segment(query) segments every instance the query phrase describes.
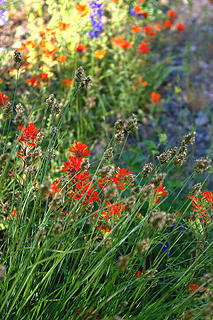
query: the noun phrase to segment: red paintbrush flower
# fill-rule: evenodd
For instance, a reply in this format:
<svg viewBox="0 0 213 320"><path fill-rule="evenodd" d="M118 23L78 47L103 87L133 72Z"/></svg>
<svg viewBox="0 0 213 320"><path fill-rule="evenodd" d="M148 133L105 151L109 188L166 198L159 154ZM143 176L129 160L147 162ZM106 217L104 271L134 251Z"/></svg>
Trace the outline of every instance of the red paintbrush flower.
<svg viewBox="0 0 213 320"><path fill-rule="evenodd" d="M26 147L27 146L30 146L34 148L36 145L36 141L38 134L40 131L41 130L37 129L34 123L29 123L27 127L23 130L24 133L23 134L19 139L19 143L24 143ZM18 128L20 132L21 130L22 132L23 126L19 126Z"/></svg>
<svg viewBox="0 0 213 320"><path fill-rule="evenodd" d="M10 98L6 96L1 92L0 93L0 106L3 106L4 108L4 106Z"/></svg>
<svg viewBox="0 0 213 320"><path fill-rule="evenodd" d="M79 142L75 141L74 144L71 149L68 150L76 155L76 157L83 158L84 158L91 154L88 150L88 146L85 144L80 143L82 142L77 143Z"/></svg>

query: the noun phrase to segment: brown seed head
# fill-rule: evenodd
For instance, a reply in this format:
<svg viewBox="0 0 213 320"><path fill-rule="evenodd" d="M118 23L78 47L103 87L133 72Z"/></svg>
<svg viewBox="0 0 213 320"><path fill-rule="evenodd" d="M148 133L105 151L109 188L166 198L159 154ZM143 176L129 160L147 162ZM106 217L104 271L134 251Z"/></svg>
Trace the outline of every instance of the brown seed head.
<svg viewBox="0 0 213 320"><path fill-rule="evenodd" d="M7 119L10 118L10 117L13 112L13 106L11 102L9 100L6 104L5 106L4 104L4 108L3 110L4 114Z"/></svg>
<svg viewBox="0 0 213 320"><path fill-rule="evenodd" d="M181 146L187 146L192 145L195 141L196 132L193 132L189 134L184 136L182 142L181 141Z"/></svg>
<svg viewBox="0 0 213 320"><path fill-rule="evenodd" d="M145 164L142 170L142 176L145 177L149 176L149 174L153 171L154 167L152 163L149 163Z"/></svg>
<svg viewBox="0 0 213 320"><path fill-rule="evenodd" d="M153 178L151 182L154 184L155 188L157 188L161 183L162 185L164 181L166 176L166 173L159 173L161 174L156 174Z"/></svg>
<svg viewBox="0 0 213 320"><path fill-rule="evenodd" d="M165 212L161 212L153 211L150 215L149 221L149 225L150 227L155 229L158 230L162 230L165 225L166 221L166 214Z"/></svg>
<svg viewBox="0 0 213 320"><path fill-rule="evenodd" d="M5 279L6 273L6 267L4 265L0 265L0 279L1 281L4 277Z"/></svg>
<svg viewBox="0 0 213 320"><path fill-rule="evenodd" d="M136 249L137 253L141 254L142 253L148 250L150 246L150 240L151 239L147 238L141 241L142 242L137 243Z"/></svg>
<svg viewBox="0 0 213 320"><path fill-rule="evenodd" d="M119 270L120 272L124 272L126 269L129 263L129 256L125 255L126 256L121 256L119 259L120 261L118 265Z"/></svg>
<svg viewBox="0 0 213 320"><path fill-rule="evenodd" d="M209 170L207 169L211 168L212 164L212 160L207 157L203 157L201 158L196 160L195 167L194 166L194 171L198 173L202 173L204 171Z"/></svg>
<svg viewBox="0 0 213 320"><path fill-rule="evenodd" d="M170 213L166 215L166 220L165 225L168 227L172 227L172 226L175 222L176 221L176 217L175 214L172 214Z"/></svg>
<svg viewBox="0 0 213 320"><path fill-rule="evenodd" d="M106 162L111 159L113 158L113 151L112 147L111 147L107 149L104 155L103 161Z"/></svg>

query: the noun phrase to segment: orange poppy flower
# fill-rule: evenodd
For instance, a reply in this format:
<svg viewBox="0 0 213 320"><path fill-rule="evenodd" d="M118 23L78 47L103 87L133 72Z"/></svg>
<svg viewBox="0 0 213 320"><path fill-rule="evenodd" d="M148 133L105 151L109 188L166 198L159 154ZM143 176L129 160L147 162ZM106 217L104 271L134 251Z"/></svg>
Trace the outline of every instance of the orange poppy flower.
<svg viewBox="0 0 213 320"><path fill-rule="evenodd" d="M30 86L32 87L39 87L39 83L38 79L34 76L31 80L30 78L26 79L26 82L32 85Z"/></svg>
<svg viewBox="0 0 213 320"><path fill-rule="evenodd" d="M60 31L63 31L67 29L70 25L71 24L67 24L63 22L59 22L58 25Z"/></svg>
<svg viewBox="0 0 213 320"><path fill-rule="evenodd" d="M157 31L161 31L162 30L162 26L160 24L156 24L155 26Z"/></svg>
<svg viewBox="0 0 213 320"><path fill-rule="evenodd" d="M177 25L177 30L178 32L182 32L186 29L185 28L184 24L180 23Z"/></svg>
<svg viewBox="0 0 213 320"><path fill-rule="evenodd" d="M131 28L134 33L138 33L138 32L142 31L142 29L139 25L135 25L131 27Z"/></svg>
<svg viewBox="0 0 213 320"><path fill-rule="evenodd" d="M67 60L67 57L62 55L63 56L59 56L58 55L57 60L62 63Z"/></svg>
<svg viewBox="0 0 213 320"><path fill-rule="evenodd" d="M157 104L161 103L160 102L161 95L155 92L152 92L150 97L150 101L155 103Z"/></svg>
<svg viewBox="0 0 213 320"><path fill-rule="evenodd" d="M82 53L84 52L82 51L87 49L87 47L83 44L79 43L75 49L77 52Z"/></svg>
<svg viewBox="0 0 213 320"><path fill-rule="evenodd" d="M106 53L106 51L104 50L96 50L94 56L95 58L99 59L103 59Z"/></svg>
<svg viewBox="0 0 213 320"><path fill-rule="evenodd" d="M79 4L75 6L75 8L78 12L81 17L83 17L87 15L88 13L87 5L86 5Z"/></svg>
<svg viewBox="0 0 213 320"><path fill-rule="evenodd" d="M139 45L140 53L144 55L145 54L150 52L150 51L149 47L147 43L142 43Z"/></svg>
<svg viewBox="0 0 213 320"><path fill-rule="evenodd" d="M72 86L73 85L73 81L67 78L63 79L62 82L63 82L65 86Z"/></svg>
<svg viewBox="0 0 213 320"><path fill-rule="evenodd" d="M147 37L148 36L153 37L157 34L156 33L153 27L152 27L148 25L149 26L145 26L144 29L144 31Z"/></svg>
<svg viewBox="0 0 213 320"><path fill-rule="evenodd" d="M135 5L133 9L134 10L136 14L140 14L142 10L142 7L139 5Z"/></svg>
<svg viewBox="0 0 213 320"><path fill-rule="evenodd" d="M170 19L174 19L176 16L176 12L173 10L171 10L167 12L167 14Z"/></svg>
<svg viewBox="0 0 213 320"><path fill-rule="evenodd" d="M166 20L165 22L164 20L164 26L169 29L172 27L172 22L170 20Z"/></svg>
<svg viewBox="0 0 213 320"><path fill-rule="evenodd" d="M116 45L126 50L126 49L134 47L133 46L128 40L124 40L123 37L123 36L118 37L120 38L111 38L111 41L115 43Z"/></svg>

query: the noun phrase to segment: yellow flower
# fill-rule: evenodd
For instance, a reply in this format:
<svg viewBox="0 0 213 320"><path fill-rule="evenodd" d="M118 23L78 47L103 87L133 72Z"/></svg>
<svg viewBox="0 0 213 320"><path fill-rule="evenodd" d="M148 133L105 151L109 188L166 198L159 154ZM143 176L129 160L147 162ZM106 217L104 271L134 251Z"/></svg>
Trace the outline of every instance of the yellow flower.
<svg viewBox="0 0 213 320"><path fill-rule="evenodd" d="M174 93L180 93L182 91L181 88L175 87L174 91L176 92Z"/></svg>
<svg viewBox="0 0 213 320"><path fill-rule="evenodd" d="M104 50L96 50L94 56L95 58L99 59L103 59L106 53L106 51Z"/></svg>

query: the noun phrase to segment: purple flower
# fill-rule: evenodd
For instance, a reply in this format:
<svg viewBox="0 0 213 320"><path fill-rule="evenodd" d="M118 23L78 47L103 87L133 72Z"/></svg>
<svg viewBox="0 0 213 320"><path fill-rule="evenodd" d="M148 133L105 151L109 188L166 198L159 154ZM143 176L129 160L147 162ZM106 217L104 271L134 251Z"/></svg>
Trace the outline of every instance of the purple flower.
<svg viewBox="0 0 213 320"><path fill-rule="evenodd" d="M161 248L162 251L166 251L169 247L169 244L164 240L165 245L162 247ZM172 254L170 249L169 252L169 256L173 255Z"/></svg>
<svg viewBox="0 0 213 320"><path fill-rule="evenodd" d="M101 32L103 29L102 17L103 15L103 4L98 2L100 1L98 0L94 1L88 1L88 3L91 9L92 9L92 13L89 15L91 20L91 25L92 23L93 30L88 32L89 37L92 38L98 38L98 36Z"/></svg>
<svg viewBox="0 0 213 320"><path fill-rule="evenodd" d="M5 5L5 2L8 0L0 0L0 5L1 7L4 3Z"/></svg>
<svg viewBox="0 0 213 320"><path fill-rule="evenodd" d="M3 9L5 10L0 10L0 26L5 26L7 23L8 17L8 13L7 9Z"/></svg>
<svg viewBox="0 0 213 320"><path fill-rule="evenodd" d="M179 230L182 231L187 230L181 226L183 225L181 224L179 224L175 227ZM176 225L174 224L171 226L174 227Z"/></svg>

